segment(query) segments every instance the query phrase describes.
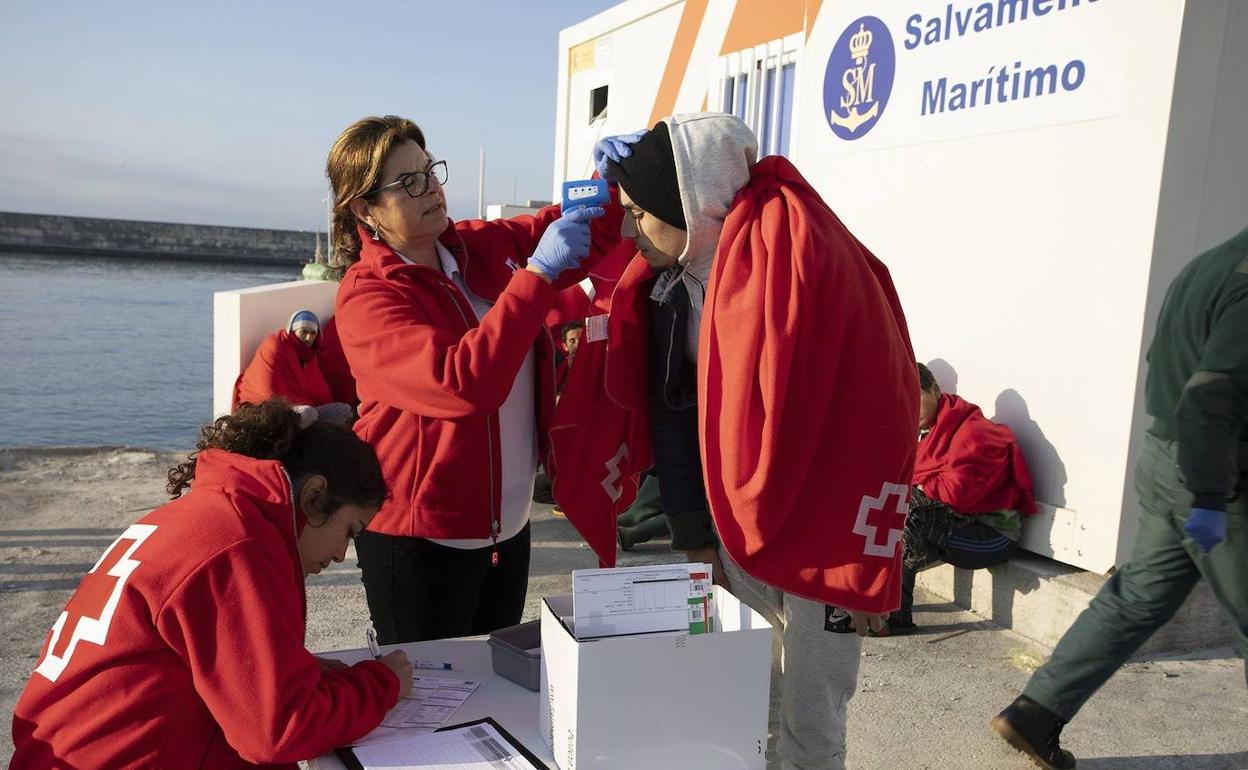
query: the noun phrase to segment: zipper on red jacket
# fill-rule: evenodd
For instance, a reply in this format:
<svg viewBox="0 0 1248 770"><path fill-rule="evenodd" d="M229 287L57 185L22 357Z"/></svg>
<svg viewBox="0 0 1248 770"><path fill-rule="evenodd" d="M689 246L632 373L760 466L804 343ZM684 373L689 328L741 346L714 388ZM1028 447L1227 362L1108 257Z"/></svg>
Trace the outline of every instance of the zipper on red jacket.
<svg viewBox="0 0 1248 770"><path fill-rule="evenodd" d="M278 464L288 484L290 502L292 514L292 533L294 537L295 565L303 601L304 637L306 642L306 625L307 615L306 584L302 569L301 558L299 554L298 545L297 509L295 499L295 493L292 478L284 465Z"/></svg>
<svg viewBox="0 0 1248 770"><path fill-rule="evenodd" d="M496 506L495 483L493 471L493 461L495 453L492 427L490 421L490 416L486 414L487 441L489 450L489 458L488 469L490 484L491 530L493 542L493 549L491 557L491 566L496 567L499 563L499 554L497 548L497 542L498 536L501 531L501 515ZM444 275L439 275L439 283L447 292L453 304L461 315L461 319L468 330L474 328L469 322L457 296L458 290Z"/></svg>

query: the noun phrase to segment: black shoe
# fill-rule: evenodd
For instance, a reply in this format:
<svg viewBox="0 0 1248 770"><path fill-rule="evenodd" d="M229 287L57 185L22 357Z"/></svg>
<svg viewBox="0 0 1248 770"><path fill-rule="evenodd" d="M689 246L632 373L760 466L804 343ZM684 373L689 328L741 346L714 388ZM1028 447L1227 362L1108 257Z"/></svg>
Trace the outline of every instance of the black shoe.
<svg viewBox="0 0 1248 770"><path fill-rule="evenodd" d="M617 527L617 537L621 550L626 551L632 551L635 544L634 543L626 528L622 527Z"/></svg>
<svg viewBox="0 0 1248 770"><path fill-rule="evenodd" d="M899 611L891 612L887 619L884 632L879 635L884 636L901 636L913 634L918 628L917 624L913 620L911 612Z"/></svg>
<svg viewBox="0 0 1248 770"><path fill-rule="evenodd" d="M1019 696L1012 704L994 718L991 723L994 730L1017 750L1031 758L1034 763L1045 770L1073 770L1076 766L1076 760L1070 752L1061 748L1059 739L1061 731L1066 722L1051 711L1026 696Z"/></svg>

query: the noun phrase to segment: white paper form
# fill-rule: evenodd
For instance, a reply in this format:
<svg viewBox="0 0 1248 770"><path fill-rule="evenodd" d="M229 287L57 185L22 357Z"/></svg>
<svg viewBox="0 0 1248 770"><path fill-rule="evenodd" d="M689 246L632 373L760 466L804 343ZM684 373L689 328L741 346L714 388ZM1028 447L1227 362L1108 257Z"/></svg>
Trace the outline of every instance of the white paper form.
<svg viewBox="0 0 1248 770"><path fill-rule="evenodd" d="M693 575L709 575L709 566L696 563L603 569L573 570L573 634L581 640L610 636L691 630L691 600L694 590L700 586L704 596L709 581L693 581Z"/></svg>
<svg viewBox="0 0 1248 770"><path fill-rule="evenodd" d="M412 691L397 703L387 714L378 728L354 743L358 747L404 740L427 733L431 733L443 725L449 718L479 686L479 682L459 679L436 677L414 676Z"/></svg>
<svg viewBox="0 0 1248 770"><path fill-rule="evenodd" d="M491 724L485 722L415 737L403 742L392 742L353 749L354 756L367 770L533 770L534 765L516 750Z"/></svg>

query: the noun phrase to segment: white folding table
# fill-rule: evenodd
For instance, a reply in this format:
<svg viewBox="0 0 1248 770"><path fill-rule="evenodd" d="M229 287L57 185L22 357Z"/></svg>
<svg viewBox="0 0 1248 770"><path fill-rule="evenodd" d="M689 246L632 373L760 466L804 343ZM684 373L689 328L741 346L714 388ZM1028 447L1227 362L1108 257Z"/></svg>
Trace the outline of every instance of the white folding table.
<svg viewBox="0 0 1248 770"><path fill-rule="evenodd" d="M463 638L395 645L383 648L384 652L402 648L412 660L451 662L454 671L419 670L419 676L441 676L479 681L481 685L449 719L447 724L451 725L487 717L492 718L552 770L558 770L552 755L538 733L539 695L495 674L492 669L489 647L485 637L467 637ZM368 659L370 655L367 649L318 653L319 657L332 658L352 663ZM345 766L333 753L309 761L309 770L346 770Z"/></svg>

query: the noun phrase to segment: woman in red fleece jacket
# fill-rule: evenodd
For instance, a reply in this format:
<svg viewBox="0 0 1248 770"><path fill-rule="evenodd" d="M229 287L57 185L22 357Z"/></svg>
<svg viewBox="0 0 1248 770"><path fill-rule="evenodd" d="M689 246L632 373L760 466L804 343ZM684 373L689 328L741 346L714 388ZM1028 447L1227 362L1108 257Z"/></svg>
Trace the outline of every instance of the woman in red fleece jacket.
<svg viewBox="0 0 1248 770"><path fill-rule="evenodd" d="M411 684L412 666L402 651L348 667L319 662L304 648L305 614L304 577L344 558L347 543L368 525L387 493L373 450L345 429L322 422L300 430L297 416L285 401L275 400L246 406L204 428L197 454L169 472L169 491L176 499L129 526L87 574L48 635L35 670L14 710L12 770L70 768L85 770L286 767L352 742L375 728Z"/></svg>
<svg viewBox="0 0 1248 770"><path fill-rule="evenodd" d="M555 403L554 341L543 323L558 291L585 277L578 265L592 251L589 220L604 215L603 208L573 210L561 216L558 206L510 220L451 222L446 213L446 165L428 153L423 132L408 119L389 116L365 118L346 128L330 151L326 169L336 197L333 233L336 257L345 268L336 303L339 336L357 386L360 416L353 430L374 446L393 494L356 547L372 619L382 643L396 643L488 632L520 621L527 589L530 509L538 455L546 450L547 429ZM596 248L617 243L622 211L614 205L614 215L594 222Z"/></svg>

